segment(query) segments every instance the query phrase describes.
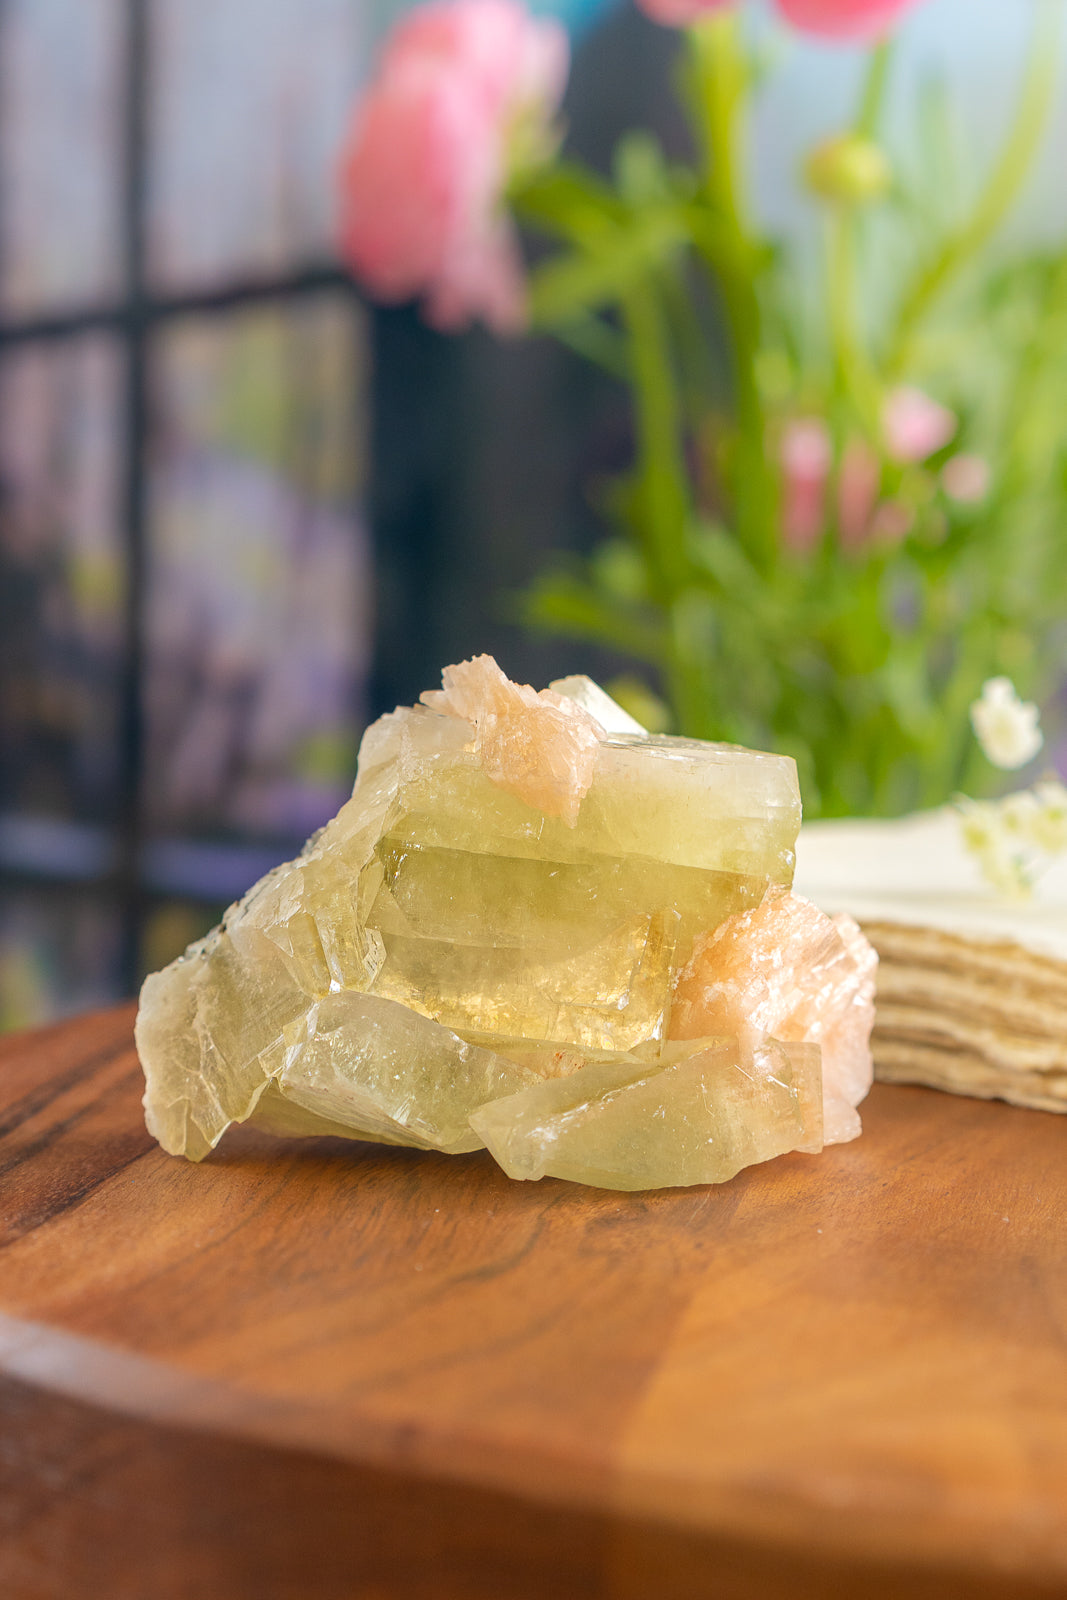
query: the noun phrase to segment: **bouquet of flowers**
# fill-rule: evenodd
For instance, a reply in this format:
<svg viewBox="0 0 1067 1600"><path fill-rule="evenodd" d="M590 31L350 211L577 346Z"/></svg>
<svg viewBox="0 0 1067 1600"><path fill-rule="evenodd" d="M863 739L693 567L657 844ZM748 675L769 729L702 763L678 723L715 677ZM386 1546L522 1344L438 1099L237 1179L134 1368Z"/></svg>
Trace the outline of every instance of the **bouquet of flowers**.
<svg viewBox="0 0 1067 1600"><path fill-rule="evenodd" d="M1040 144L1055 90L1063 6L1034 4L1034 36L1014 118L990 170L979 178L952 169L937 103L925 105L920 171L887 148L883 114L897 22L919 0L775 0L783 28L869 45L866 73L851 124L797 159L798 183L820 215L825 242L818 296L805 295L789 243L763 237L751 201L745 138L755 96L767 92L766 51L740 0L638 0L656 22L681 30L679 91L693 139L690 160L672 161L645 131L621 138L610 180L569 159L557 116L568 67L567 38L557 22L531 17L517 0L432 0L402 18L354 115L343 158L342 250L370 294L388 301L419 297L432 324L454 330L477 318L501 333L546 329L617 375L632 391L633 467L603 493L605 536L586 562L546 571L525 600L530 623L609 645L640 664L671 726L682 732L789 752L798 759L809 814L891 814L993 786L997 771L972 737L968 711L987 679L1004 676L1047 703L1062 665L1067 594L1067 361L1067 252L1010 256L995 243ZM529 270L523 263L521 227L550 241Z"/></svg>

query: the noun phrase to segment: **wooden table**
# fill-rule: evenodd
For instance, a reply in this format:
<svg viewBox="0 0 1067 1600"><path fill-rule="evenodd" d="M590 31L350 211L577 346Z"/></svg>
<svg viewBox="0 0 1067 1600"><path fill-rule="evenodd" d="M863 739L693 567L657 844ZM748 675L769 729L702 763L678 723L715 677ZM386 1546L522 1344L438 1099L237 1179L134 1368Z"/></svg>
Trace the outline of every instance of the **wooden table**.
<svg viewBox="0 0 1067 1600"><path fill-rule="evenodd" d="M408 1600L731 1600L735 1597L1017 1597L1067 1593L1067 1119L908 1089L877 1088L866 1107L864 1138L818 1157L788 1156L719 1187L631 1196L506 1180L486 1156L451 1158L330 1141L284 1144L239 1130L199 1169L161 1154L143 1131L129 1007L4 1041L0 1053L0 1591L5 1600Z"/></svg>

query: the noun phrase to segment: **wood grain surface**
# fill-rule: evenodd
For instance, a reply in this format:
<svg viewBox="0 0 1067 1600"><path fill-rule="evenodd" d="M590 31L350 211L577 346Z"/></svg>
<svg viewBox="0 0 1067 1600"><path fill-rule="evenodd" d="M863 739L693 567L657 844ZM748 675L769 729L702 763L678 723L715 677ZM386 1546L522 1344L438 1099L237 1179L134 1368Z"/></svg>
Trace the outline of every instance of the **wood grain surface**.
<svg viewBox="0 0 1067 1600"><path fill-rule="evenodd" d="M1067 1118L902 1088L877 1088L864 1110L865 1134L856 1144L752 1168L725 1186L633 1196L507 1180L485 1155L455 1158L329 1141L282 1143L238 1129L201 1168L162 1155L144 1132L130 1007L0 1043L0 1592L6 1600L273 1600L732 1600L736 1597L1021 1597L1067 1593Z"/></svg>

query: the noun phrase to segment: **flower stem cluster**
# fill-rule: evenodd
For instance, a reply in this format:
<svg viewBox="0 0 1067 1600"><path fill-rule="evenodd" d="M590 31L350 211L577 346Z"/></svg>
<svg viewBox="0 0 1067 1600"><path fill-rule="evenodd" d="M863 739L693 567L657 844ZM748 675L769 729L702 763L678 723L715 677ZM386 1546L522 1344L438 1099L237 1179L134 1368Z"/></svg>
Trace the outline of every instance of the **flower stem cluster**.
<svg viewBox="0 0 1067 1600"><path fill-rule="evenodd" d="M610 179L567 157L556 120L566 72L566 41L557 24L530 16L520 0L430 0L400 22L352 122L343 163L342 249L361 282L380 299L418 298L435 326L458 329L477 319L504 333L528 326L554 335L630 387L633 465L602 497L612 526L591 559L546 572L525 598L530 625L594 642L637 663L683 733L794 753L800 765L809 814L899 813L993 784L969 740L967 708L1002 661L1022 661L1032 682L1050 687L1067 590L1061 528L1067 523L1067 472L1053 469L1052 419L1062 390L1049 371L1067 342L1067 251L983 267L984 254L1027 179L1053 104L1066 6L1033 7L1033 41L1016 111L986 178L948 195L925 137L920 167L887 149L883 115L893 62L891 30L918 0L773 0L780 22L815 37L870 45L852 122L793 163L825 234L818 325L796 291L800 271L787 246L760 235L746 165L757 70L742 0L636 0L656 22L685 29L683 95L695 156L686 164L670 160L652 135L634 129L620 139ZM994 766L1018 766L1035 754L1036 709L1005 699L992 680L974 710L974 725ZM516 221L550 241L531 271L523 268ZM898 262L898 281L886 286L885 262ZM951 292L953 317L937 319Z"/></svg>
<svg viewBox="0 0 1067 1600"><path fill-rule="evenodd" d="M988 884L1013 899L1029 899L1043 871L1055 857L1067 852L1067 787L1059 779L1051 778L999 799L978 801L959 796L956 801L964 844L975 857Z"/></svg>
<svg viewBox="0 0 1067 1600"><path fill-rule="evenodd" d="M955 803L960 817L963 843L976 858L987 883L1013 899L1028 899L1040 875L1054 857L1067 851L1067 787L1058 778L1049 777L1028 788L997 799L980 801L957 795ZM1036 755L1044 743L1036 706L1020 699L1010 678L998 677L987 681L978 700L971 707L972 726L985 757L1001 769L1019 768Z"/></svg>

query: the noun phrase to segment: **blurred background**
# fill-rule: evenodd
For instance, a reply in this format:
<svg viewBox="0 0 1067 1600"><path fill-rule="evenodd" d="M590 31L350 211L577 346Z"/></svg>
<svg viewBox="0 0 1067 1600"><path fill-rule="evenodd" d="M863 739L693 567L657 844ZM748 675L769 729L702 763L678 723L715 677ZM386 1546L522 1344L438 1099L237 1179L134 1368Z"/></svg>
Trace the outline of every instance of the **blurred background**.
<svg viewBox="0 0 1067 1600"><path fill-rule="evenodd" d="M434 683L443 663L490 649L513 676L538 683L575 669L610 675L623 663L519 628L513 597L555 549L587 550L597 531L587 485L626 462L629 436L625 393L547 340L500 344L479 333L444 340L408 310L366 307L333 255L336 155L353 98L396 7L356 0L5 0L0 6L0 1028L24 1026L133 993L143 973L172 958L273 863L291 854L346 798L365 722ZM581 0L559 8L578 51L565 109L573 148L604 165L622 127L655 126L668 145L681 138L669 91L674 39L625 5ZM982 152L1002 130L1025 44L1030 0L929 0L903 30L901 78L945 77L960 94L960 137ZM855 93L859 52L794 44L759 119L753 154L758 201L775 228L804 228L792 201L797 153L840 122ZM1063 231L1067 101L1012 227L1035 238Z"/></svg>

